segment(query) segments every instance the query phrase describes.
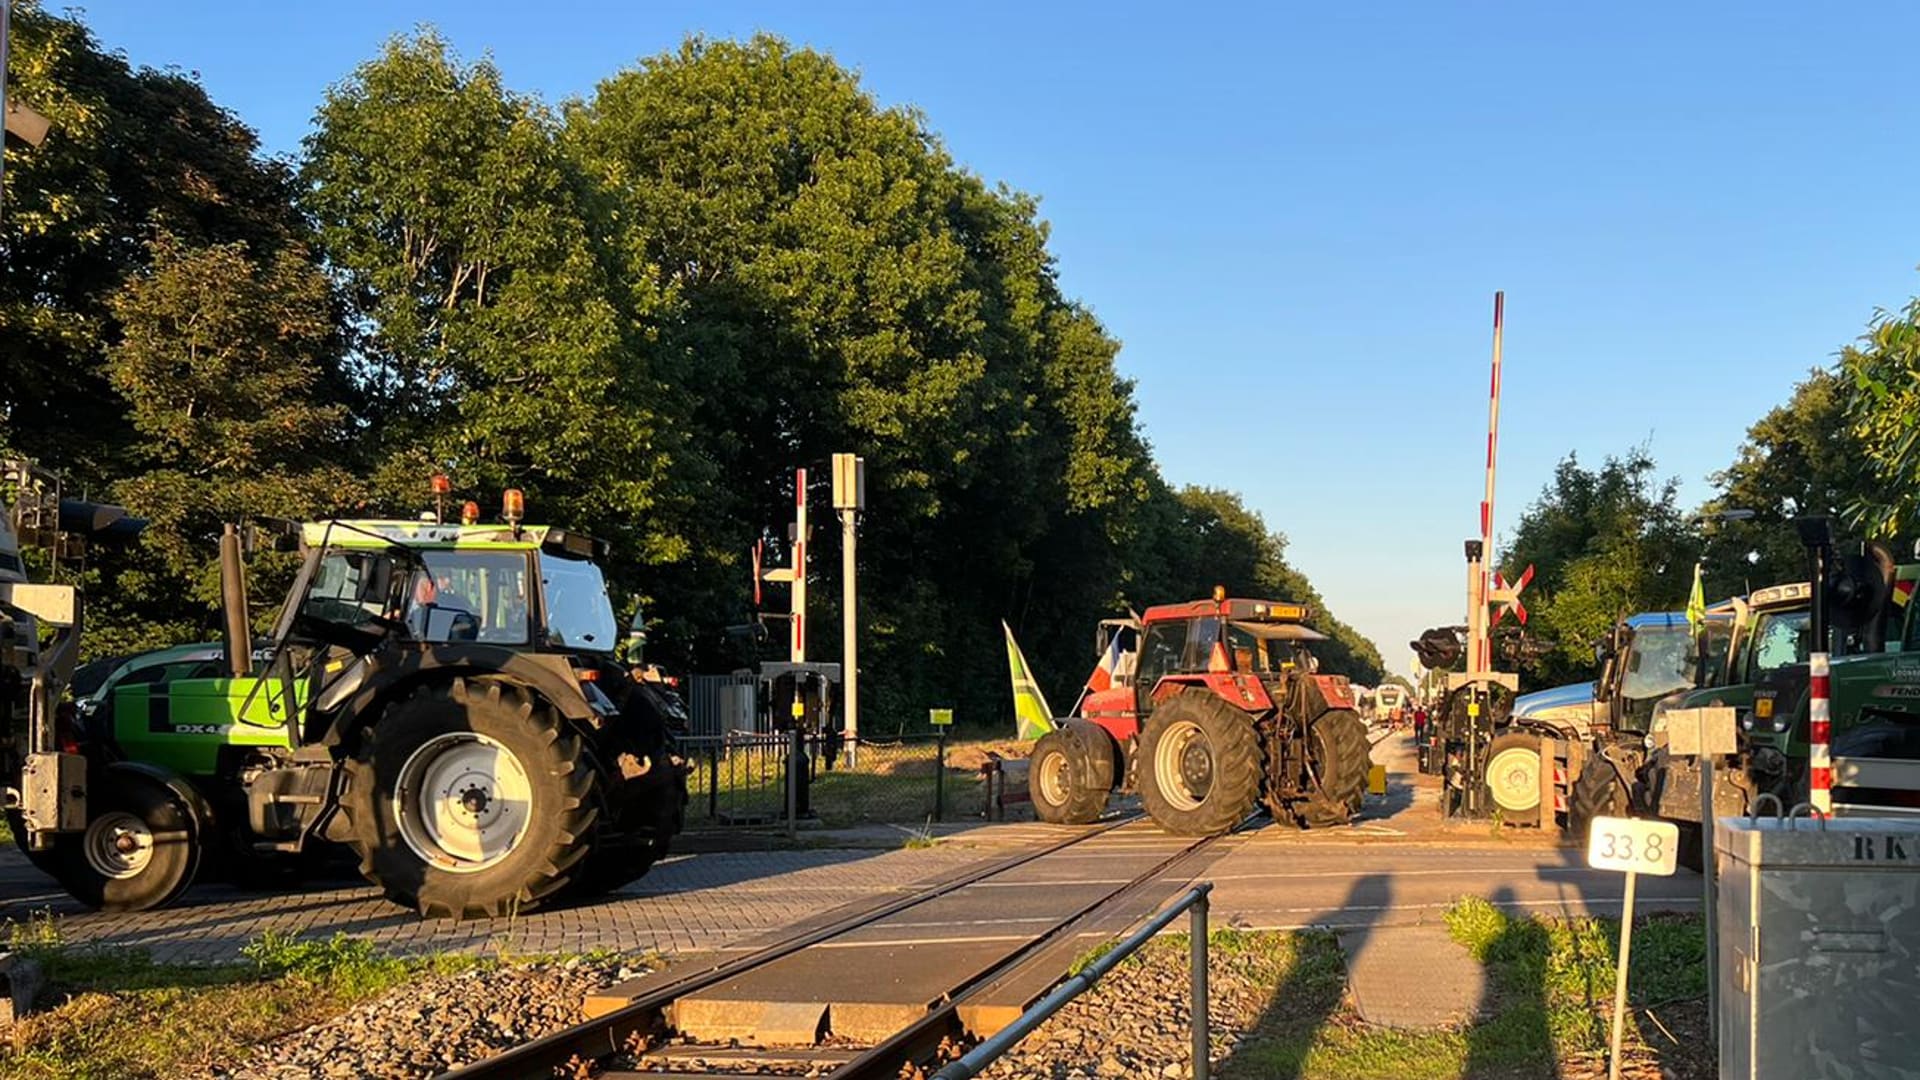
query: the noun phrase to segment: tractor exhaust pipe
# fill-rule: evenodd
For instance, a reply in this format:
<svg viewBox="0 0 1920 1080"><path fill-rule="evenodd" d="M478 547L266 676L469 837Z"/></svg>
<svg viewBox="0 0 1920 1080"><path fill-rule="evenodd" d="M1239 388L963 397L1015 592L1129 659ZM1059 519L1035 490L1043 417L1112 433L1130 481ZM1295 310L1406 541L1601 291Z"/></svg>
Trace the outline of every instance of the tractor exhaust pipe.
<svg viewBox="0 0 1920 1080"><path fill-rule="evenodd" d="M252 673L252 638L250 630L241 538L235 526L227 523L220 542L220 564L221 590L224 624L224 652L228 668L234 678L244 678Z"/></svg>

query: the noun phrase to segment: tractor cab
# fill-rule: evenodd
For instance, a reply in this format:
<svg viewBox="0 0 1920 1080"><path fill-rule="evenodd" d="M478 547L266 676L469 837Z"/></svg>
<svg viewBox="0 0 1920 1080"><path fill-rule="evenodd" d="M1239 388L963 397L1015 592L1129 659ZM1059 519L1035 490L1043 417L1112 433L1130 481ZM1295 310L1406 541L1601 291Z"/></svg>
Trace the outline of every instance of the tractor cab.
<svg viewBox="0 0 1920 1080"><path fill-rule="evenodd" d="M1163 681L1171 677L1186 684L1223 674L1267 682L1295 670L1311 670L1315 665L1304 646L1326 638L1303 623L1311 613L1305 605L1277 601L1223 598L1149 608L1144 617L1136 682L1139 712L1146 714L1170 691Z"/></svg>

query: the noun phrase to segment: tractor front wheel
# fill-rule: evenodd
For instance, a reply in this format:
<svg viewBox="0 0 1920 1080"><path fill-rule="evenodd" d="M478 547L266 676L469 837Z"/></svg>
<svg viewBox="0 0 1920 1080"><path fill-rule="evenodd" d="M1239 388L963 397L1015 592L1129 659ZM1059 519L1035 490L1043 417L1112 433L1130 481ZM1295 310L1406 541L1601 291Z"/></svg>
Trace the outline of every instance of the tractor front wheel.
<svg viewBox="0 0 1920 1080"><path fill-rule="evenodd" d="M1568 832L1584 848L1587 843L1593 820L1601 816L1621 816L1630 812L1630 794L1612 763L1596 754L1589 757L1573 784L1568 797Z"/></svg>
<svg viewBox="0 0 1920 1080"><path fill-rule="evenodd" d="M1029 789L1036 816L1042 821L1057 824L1080 825L1096 821L1105 809L1112 784L1112 755L1107 747L1092 745L1092 739L1081 731L1062 726L1038 739L1029 762Z"/></svg>
<svg viewBox="0 0 1920 1080"><path fill-rule="evenodd" d="M77 836L63 836L52 854L55 877L74 898L92 909L108 912L138 912L166 906L190 886L201 861L203 822L166 786L141 774L114 772L109 781L96 785L89 799L89 819L85 831Z"/></svg>
<svg viewBox="0 0 1920 1080"><path fill-rule="evenodd" d="M1240 823L1253 809L1260 793L1262 768L1259 744L1250 716L1205 690L1182 690L1163 703L1150 717L1141 740L1139 782L1143 802L1150 817L1166 831L1180 835L1206 836L1224 834Z"/></svg>
<svg viewBox="0 0 1920 1080"><path fill-rule="evenodd" d="M1535 825L1541 821L1541 771L1543 767L1540 738L1520 732L1508 732L1493 740L1488 751L1485 774L1487 787L1505 822L1517 825Z"/></svg>
<svg viewBox="0 0 1920 1080"><path fill-rule="evenodd" d="M567 730L558 713L517 684L487 677L424 687L386 710L367 731L358 754L350 760L346 800L362 874L383 889L390 900L431 917L489 917L530 910L565 886L589 851L598 809L597 777L580 738Z"/></svg>

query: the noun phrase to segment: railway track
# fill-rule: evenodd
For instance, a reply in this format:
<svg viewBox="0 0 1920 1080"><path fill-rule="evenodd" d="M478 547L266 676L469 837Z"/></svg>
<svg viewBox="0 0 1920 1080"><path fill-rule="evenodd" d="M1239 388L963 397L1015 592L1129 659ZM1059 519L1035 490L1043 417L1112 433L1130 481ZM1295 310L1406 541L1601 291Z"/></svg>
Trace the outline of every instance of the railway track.
<svg viewBox="0 0 1920 1080"><path fill-rule="evenodd" d="M650 1078L792 1075L854 1080L893 1080L947 1057L1004 1025L1066 972L1076 957L1145 917L1219 855L1218 838L1168 837L1137 816L1102 824L1039 849L988 863L935 883L922 893L837 913L745 955L656 977L624 1006L443 1076L443 1080L546 1080L553 1077Z"/></svg>

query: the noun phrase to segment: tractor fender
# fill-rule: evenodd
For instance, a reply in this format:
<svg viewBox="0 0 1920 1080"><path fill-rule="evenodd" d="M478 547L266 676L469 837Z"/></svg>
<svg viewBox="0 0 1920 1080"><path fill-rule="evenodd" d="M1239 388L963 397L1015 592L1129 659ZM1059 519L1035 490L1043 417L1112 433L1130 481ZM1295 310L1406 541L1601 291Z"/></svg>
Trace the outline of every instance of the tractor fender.
<svg viewBox="0 0 1920 1080"><path fill-rule="evenodd" d="M121 760L105 764L103 782L110 784L115 773L137 775L161 785L174 795L193 817L203 844L216 826L216 818L212 805L187 778L163 766L148 762Z"/></svg>
<svg viewBox="0 0 1920 1080"><path fill-rule="evenodd" d="M500 676L524 685L552 704L571 723L592 724L597 717L564 655L524 653L489 645L456 643L405 654L397 664L371 668L347 698L332 709L333 719L323 741L330 746L352 746L367 717L377 716L382 706L411 694L421 686L466 677Z"/></svg>
<svg viewBox="0 0 1920 1080"><path fill-rule="evenodd" d="M1524 717L1517 717L1510 720L1506 730L1522 732L1542 737L1578 741L1583 738L1573 726L1561 722Z"/></svg>
<svg viewBox="0 0 1920 1080"><path fill-rule="evenodd" d="M1082 779L1092 788L1110 790L1116 786L1116 780L1125 775L1124 750L1120 742L1107 729L1096 723L1083 719L1073 718L1057 722L1057 727L1077 736L1089 750L1089 758L1095 775Z"/></svg>

